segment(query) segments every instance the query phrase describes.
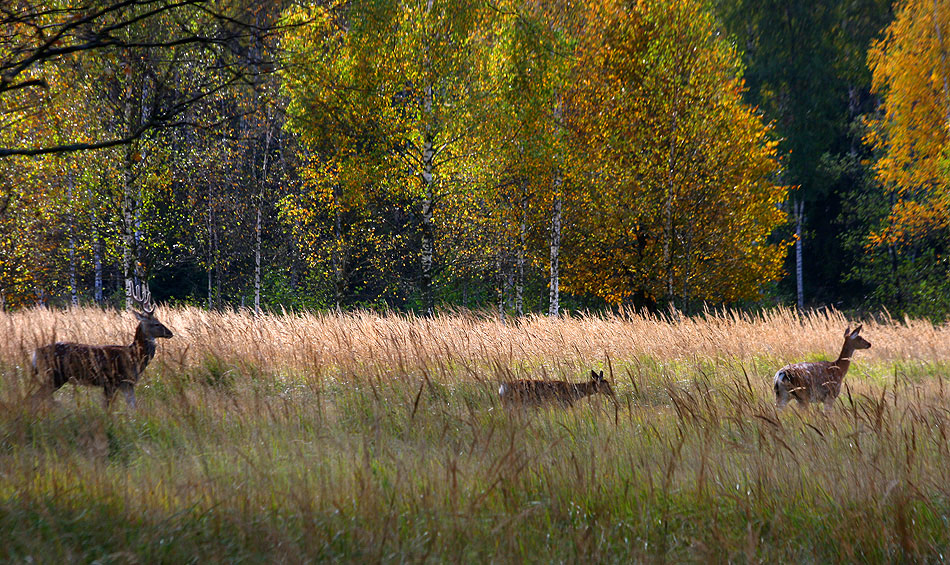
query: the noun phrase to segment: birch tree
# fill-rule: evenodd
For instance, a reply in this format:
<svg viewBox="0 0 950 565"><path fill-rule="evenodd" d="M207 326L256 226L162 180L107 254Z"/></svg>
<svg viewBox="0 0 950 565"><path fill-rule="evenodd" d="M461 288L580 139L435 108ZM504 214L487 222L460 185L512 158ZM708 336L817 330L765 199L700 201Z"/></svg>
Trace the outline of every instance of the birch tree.
<svg viewBox="0 0 950 565"><path fill-rule="evenodd" d="M435 305L433 283L438 261L437 239L444 201L456 195L471 171L465 170L477 150L475 131L491 112L491 104L478 71L490 36L490 6L476 0L400 2L389 0L368 0L315 5L288 13L288 22L314 21L314 25L297 27L285 38L292 51L293 71L285 74L285 87L291 98L291 126L315 147L326 140L319 126L330 122L333 152L326 157L352 166L354 156L365 161L378 176L344 188L361 192L374 183L387 183L390 190L408 195L413 201L419 240L418 259L418 288L423 311L431 315Z"/></svg>
<svg viewBox="0 0 950 565"><path fill-rule="evenodd" d="M578 169L588 186L589 209L570 244L572 257L566 286L574 292L596 294L613 303L649 306L694 300L732 301L756 296L763 283L777 279L787 243L770 243L768 237L785 219L780 207L787 190L775 184L775 147L759 117L742 102L737 54L717 33L712 16L701 1L628 4L608 1L589 12L578 67L585 70L573 102L575 139L603 158Z"/></svg>
<svg viewBox="0 0 950 565"><path fill-rule="evenodd" d="M570 203L572 191L567 179L569 131L565 127L565 101L572 91L580 9L570 2L513 0L502 4L498 38L494 44L494 65L490 73L497 84L499 110L495 115L495 165L500 177L498 205L510 233L499 241L515 241L515 311L523 312L524 273L529 238L543 241L546 247L544 254L534 253L535 260L547 270L547 313L556 317L560 310L561 243L563 236L565 199Z"/></svg>

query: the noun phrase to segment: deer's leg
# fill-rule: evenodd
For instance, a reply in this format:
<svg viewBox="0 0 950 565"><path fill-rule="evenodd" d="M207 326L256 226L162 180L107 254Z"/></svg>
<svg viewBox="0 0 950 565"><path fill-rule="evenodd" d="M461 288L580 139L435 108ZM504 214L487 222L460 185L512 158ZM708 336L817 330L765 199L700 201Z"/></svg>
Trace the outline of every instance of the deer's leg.
<svg viewBox="0 0 950 565"><path fill-rule="evenodd" d="M31 396L36 399L43 399L52 398L53 393L60 387L54 385L54 376L52 370L44 367L38 363L36 352L34 354L30 371L32 380L32 384L36 387L34 392Z"/></svg>
<svg viewBox="0 0 950 565"><path fill-rule="evenodd" d="M123 393L125 397L127 404L133 411L136 407L136 403L134 391L134 386L130 383L120 383L119 388Z"/></svg>
<svg viewBox="0 0 950 565"><path fill-rule="evenodd" d="M104 400L104 406L106 410L110 409L113 401L116 394L117 390L115 386L108 384L103 385Z"/></svg>
<svg viewBox="0 0 950 565"><path fill-rule="evenodd" d="M33 407L55 405L54 394L67 380L60 378L60 373L50 368L39 368L34 365L32 372L35 389L28 396L28 400Z"/></svg>
<svg viewBox="0 0 950 565"><path fill-rule="evenodd" d="M42 406L55 405L55 403L53 395L57 387L52 386L49 382L40 382L35 390L26 397L33 407Z"/></svg>

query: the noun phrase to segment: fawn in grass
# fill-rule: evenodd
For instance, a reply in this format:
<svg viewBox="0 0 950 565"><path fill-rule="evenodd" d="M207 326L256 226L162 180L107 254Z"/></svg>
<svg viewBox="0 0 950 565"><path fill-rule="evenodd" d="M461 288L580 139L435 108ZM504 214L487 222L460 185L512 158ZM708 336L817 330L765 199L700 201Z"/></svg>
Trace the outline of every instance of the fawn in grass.
<svg viewBox="0 0 950 565"><path fill-rule="evenodd" d="M573 406L574 402L588 396L598 393L602 393L612 397L614 393L610 383L605 379L602 370L599 374L591 370L591 380L586 382L578 383L556 380L518 380L502 383L499 388L499 393L502 403L507 406L524 405L541 405L551 403L557 403L565 407Z"/></svg>
<svg viewBox="0 0 950 565"><path fill-rule="evenodd" d="M112 345L98 346L75 343L58 342L37 348L32 355L32 372L40 387L37 397L49 400L53 393L70 380L80 384L103 387L105 406L109 408L118 390L122 391L130 408L135 409L134 386L155 354L157 338L172 338L172 332L153 316L154 307L148 288L137 285L128 292L141 306L142 312L133 312L139 322L131 345Z"/></svg>
<svg viewBox="0 0 950 565"><path fill-rule="evenodd" d="M778 408L783 408L793 398L806 407L811 402L823 402L826 409L831 407L840 392L842 382L849 368L852 356L857 349L869 349L872 345L859 335L862 325L853 330L847 329L844 334L845 341L838 359L834 362L826 361L801 363L788 365L779 370L774 376L774 389Z"/></svg>

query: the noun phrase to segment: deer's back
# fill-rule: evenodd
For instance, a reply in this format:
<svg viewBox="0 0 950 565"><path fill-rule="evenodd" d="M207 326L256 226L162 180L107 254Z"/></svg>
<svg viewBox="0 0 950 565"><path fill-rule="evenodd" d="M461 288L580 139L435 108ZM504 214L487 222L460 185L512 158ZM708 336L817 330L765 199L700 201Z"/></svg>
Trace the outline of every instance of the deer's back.
<svg viewBox="0 0 950 565"><path fill-rule="evenodd" d="M58 342L38 348L34 353L33 361L36 372L57 389L72 378L81 383L102 386L109 384L116 384L123 380L136 378L129 350L127 346L96 346L74 343Z"/></svg>
<svg viewBox="0 0 950 565"><path fill-rule="evenodd" d="M565 381L531 380L518 380L503 383L499 388L499 393L502 401L506 403L527 404L541 404L554 401L569 405L580 396L575 385Z"/></svg>
<svg viewBox="0 0 950 565"><path fill-rule="evenodd" d="M841 381L841 370L833 361L818 361L793 364L785 366L776 373L775 384L784 383L794 395L806 395L812 401L823 401L829 394L836 398Z"/></svg>

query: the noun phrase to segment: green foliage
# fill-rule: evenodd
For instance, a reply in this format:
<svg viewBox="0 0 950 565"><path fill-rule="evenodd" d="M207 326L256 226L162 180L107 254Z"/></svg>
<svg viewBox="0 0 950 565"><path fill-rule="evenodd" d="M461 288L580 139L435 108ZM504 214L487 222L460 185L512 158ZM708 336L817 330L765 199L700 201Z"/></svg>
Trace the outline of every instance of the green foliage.
<svg viewBox="0 0 950 565"><path fill-rule="evenodd" d="M861 253L843 242L867 235L870 226L849 221L845 216L863 214L849 197L854 187L866 182L872 156L863 143L863 116L874 111L879 102L871 92L871 76L866 61L867 49L892 17L891 0L860 0L852 3L827 0L795 3L767 0L715 0L713 4L725 30L741 53L746 88L742 96L772 124L781 165L779 182L796 188L789 199L804 202L803 267L805 301L860 306L873 286L846 277L862 260ZM855 165L845 175L829 174L826 164L846 160ZM778 291L789 296L795 296L795 276L786 276ZM794 253L789 253L784 266L787 273L795 274ZM791 201L785 208L790 217L794 212ZM866 230L853 233L850 228Z"/></svg>

